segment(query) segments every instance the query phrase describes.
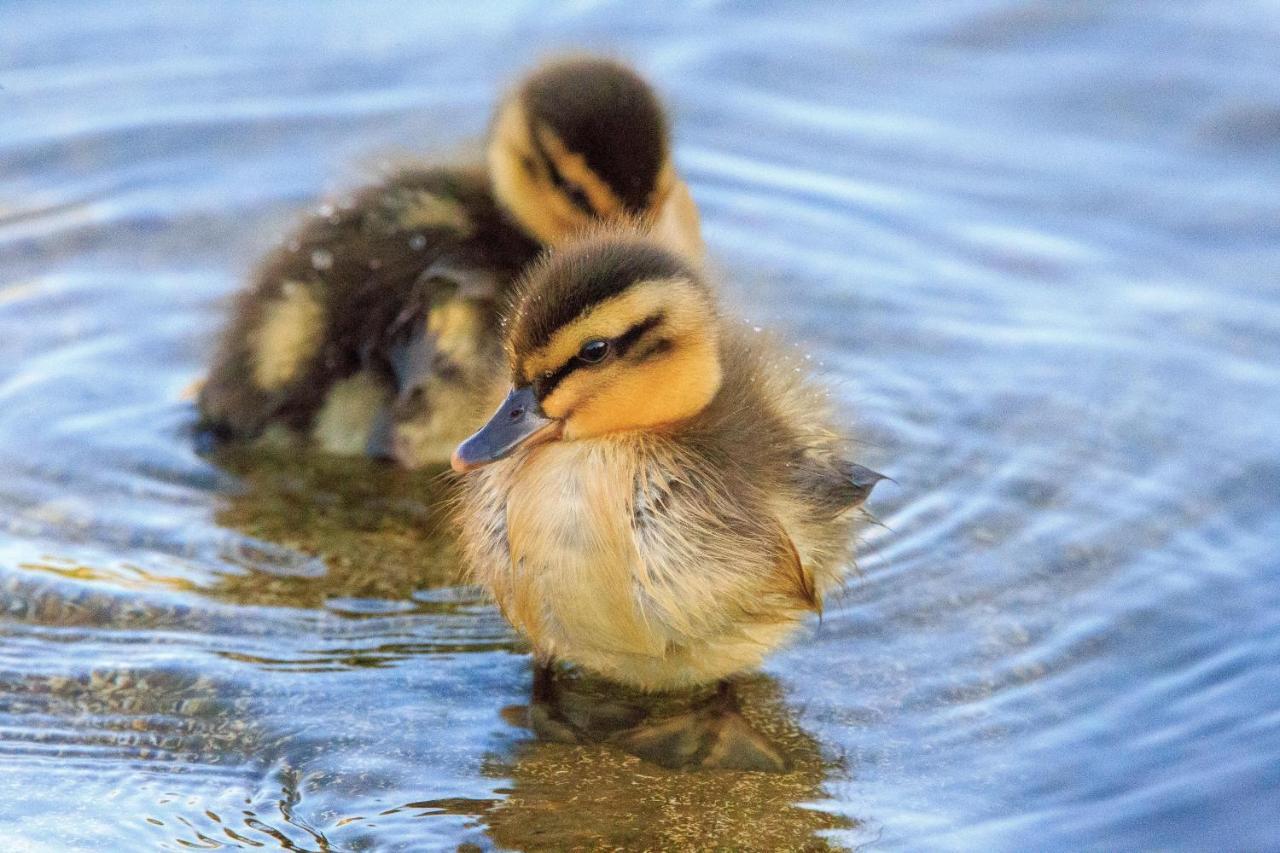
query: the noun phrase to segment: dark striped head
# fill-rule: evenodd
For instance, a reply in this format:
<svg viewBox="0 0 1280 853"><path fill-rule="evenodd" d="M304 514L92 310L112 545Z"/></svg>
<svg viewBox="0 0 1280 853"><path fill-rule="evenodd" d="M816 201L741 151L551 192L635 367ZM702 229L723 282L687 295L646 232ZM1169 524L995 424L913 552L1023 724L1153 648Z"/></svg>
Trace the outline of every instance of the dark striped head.
<svg viewBox="0 0 1280 853"><path fill-rule="evenodd" d="M628 67L612 60L590 57L561 60L542 67L527 77L501 107L495 120L489 148L489 164L496 194L534 236L548 243L557 243L595 221L626 217L657 220L668 203L693 205L672 167L668 126L664 110L649 85ZM683 228L697 230L696 211L691 223L683 222Z"/></svg>
<svg viewBox="0 0 1280 853"><path fill-rule="evenodd" d="M513 389L505 403L482 430L462 445L455 455L455 469L464 470L499 459L518 448L549 439L581 439L611 433L662 428L695 416L713 400L721 384L719 325L713 295L692 267L650 240L626 233L590 237L554 252L525 277L507 324L506 345Z"/></svg>

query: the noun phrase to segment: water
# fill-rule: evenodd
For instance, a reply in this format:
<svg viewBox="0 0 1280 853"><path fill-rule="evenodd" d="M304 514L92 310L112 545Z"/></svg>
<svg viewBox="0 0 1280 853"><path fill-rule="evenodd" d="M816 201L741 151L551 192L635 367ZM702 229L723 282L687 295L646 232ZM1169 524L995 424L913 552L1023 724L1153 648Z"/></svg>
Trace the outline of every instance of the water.
<svg viewBox="0 0 1280 853"><path fill-rule="evenodd" d="M657 14L639 3L473 4L453 12L424 4L120 4L7 2L0 11L0 801L0 846L7 850L216 848L389 849L651 846L946 848L1280 848L1280 120L1280 10L1265 2L695 4ZM667 773L604 750L539 744L511 721L528 694L527 657L492 608L453 581L456 563L431 480L373 466L277 457L203 460L193 452L182 388L199 374L226 298L295 216L403 154L462 151L483 133L496 85L555 46L611 47L635 59L667 94L678 123L680 162L704 211L708 240L740 313L800 341L864 435L864 463L895 476L871 501L885 527L868 530L858 577L804 642L776 656L749 691L748 710L786 744L799 768L785 777Z"/></svg>

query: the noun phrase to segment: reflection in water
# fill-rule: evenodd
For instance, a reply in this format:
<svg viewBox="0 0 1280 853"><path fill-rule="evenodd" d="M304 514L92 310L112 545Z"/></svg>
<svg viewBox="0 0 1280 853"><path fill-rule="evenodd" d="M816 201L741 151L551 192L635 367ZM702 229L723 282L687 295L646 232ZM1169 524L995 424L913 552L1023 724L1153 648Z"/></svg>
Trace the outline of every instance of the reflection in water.
<svg viewBox="0 0 1280 853"><path fill-rule="evenodd" d="M827 849L824 831L853 827L853 822L812 806L829 796L823 785L830 775L844 775L848 769L824 760L820 746L796 724L774 681L760 676L740 685L743 714L785 754L793 769L783 774L724 771L671 772L605 746L572 746L533 742L519 748L511 759L491 763L487 772L504 779L502 802L477 813L494 842L506 849L597 849L610 846L658 849L761 849L782 850ZM643 698L628 694L657 718L687 710L692 697ZM611 685L576 685L596 699L616 700L623 691Z"/></svg>
<svg viewBox="0 0 1280 853"><path fill-rule="evenodd" d="M83 564L75 560L49 556L39 561L32 561L19 564L20 569L35 572L44 572L64 578L85 582L102 582L125 589L145 590L164 589L179 591L189 591L197 588L190 579L179 576L168 576L141 567L126 563L105 567L97 567Z"/></svg>

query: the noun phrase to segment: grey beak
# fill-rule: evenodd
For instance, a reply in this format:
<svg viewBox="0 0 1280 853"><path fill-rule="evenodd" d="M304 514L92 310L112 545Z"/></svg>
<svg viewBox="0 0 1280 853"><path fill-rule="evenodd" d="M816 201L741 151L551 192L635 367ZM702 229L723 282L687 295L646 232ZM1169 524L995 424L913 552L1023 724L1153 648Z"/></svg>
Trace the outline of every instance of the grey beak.
<svg viewBox="0 0 1280 853"><path fill-rule="evenodd" d="M482 428L459 445L453 454L451 463L454 470L462 473L505 458L518 449L558 438L562 428L562 422L545 416L531 386L513 388L499 408Z"/></svg>

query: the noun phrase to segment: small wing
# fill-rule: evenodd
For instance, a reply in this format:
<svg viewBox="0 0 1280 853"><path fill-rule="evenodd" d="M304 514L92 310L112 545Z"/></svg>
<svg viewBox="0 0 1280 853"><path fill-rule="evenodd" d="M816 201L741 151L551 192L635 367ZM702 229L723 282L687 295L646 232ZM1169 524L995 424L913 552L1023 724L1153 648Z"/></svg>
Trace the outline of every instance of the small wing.
<svg viewBox="0 0 1280 853"><path fill-rule="evenodd" d="M820 610L820 594L814 574L803 562L798 547L772 508L770 496L748 487L734 488L716 470L701 466L698 459L680 456L640 466L633 485L631 531L638 558L633 574L637 600L643 603L648 617L669 632L677 646L720 633L735 619L749 625L793 620L796 610Z"/></svg>
<svg viewBox="0 0 1280 853"><path fill-rule="evenodd" d="M844 463L847 486L848 503L846 509L862 505L870 495L872 490L877 483L888 478L886 476L864 466L846 461Z"/></svg>
<svg viewBox="0 0 1280 853"><path fill-rule="evenodd" d="M794 467L797 486L800 494L812 503L818 511L833 517L862 505L868 498L876 484L887 477L864 466L836 457L820 457L811 453L805 453L800 463Z"/></svg>

